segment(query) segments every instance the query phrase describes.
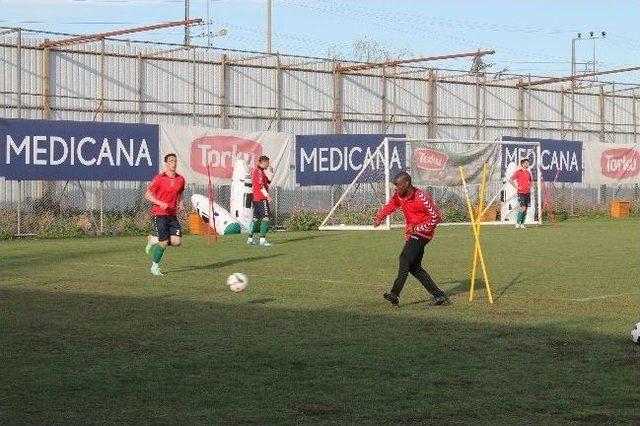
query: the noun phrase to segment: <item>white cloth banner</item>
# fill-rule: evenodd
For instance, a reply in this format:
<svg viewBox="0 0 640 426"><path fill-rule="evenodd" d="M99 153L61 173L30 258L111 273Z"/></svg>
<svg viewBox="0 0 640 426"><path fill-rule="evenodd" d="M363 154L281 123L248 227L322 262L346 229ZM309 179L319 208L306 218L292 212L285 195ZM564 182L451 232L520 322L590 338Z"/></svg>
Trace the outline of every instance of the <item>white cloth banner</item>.
<svg viewBox="0 0 640 426"><path fill-rule="evenodd" d="M584 143L584 183L596 185L603 184L631 184L640 183L640 146L633 144L591 143Z"/></svg>
<svg viewBox="0 0 640 426"><path fill-rule="evenodd" d="M291 159L291 136L285 133L260 131L254 132L161 124L160 129L160 164L163 165L163 156L169 153L176 153L178 160L178 172L184 176L187 183L208 184L207 165L211 165L211 174L213 183L217 185L225 185L230 184L236 159L243 159L252 169L261 155L267 155L274 170L272 185L286 187L293 186L292 174L290 169Z"/></svg>

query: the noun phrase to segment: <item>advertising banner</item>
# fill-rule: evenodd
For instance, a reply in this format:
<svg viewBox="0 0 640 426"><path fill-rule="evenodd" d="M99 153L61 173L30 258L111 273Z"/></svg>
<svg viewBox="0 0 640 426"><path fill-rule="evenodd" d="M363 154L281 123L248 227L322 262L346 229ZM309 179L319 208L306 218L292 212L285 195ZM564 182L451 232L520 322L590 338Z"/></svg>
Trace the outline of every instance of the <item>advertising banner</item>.
<svg viewBox="0 0 640 426"><path fill-rule="evenodd" d="M368 182L379 181L384 174L384 155L383 151L375 152L385 137L402 139L405 135L361 134L325 134L323 135L296 135L296 181L300 186L350 184L356 177L368 160L373 159L368 169L361 177L361 182ZM406 170L405 142L390 142L389 149L390 175L393 176L402 170Z"/></svg>
<svg viewBox="0 0 640 426"><path fill-rule="evenodd" d="M518 165L521 159L528 158L531 162L530 169L536 179L537 168L536 147L531 142L540 142L541 160L540 165L543 180L549 182L572 182L577 183L582 182L583 160L583 143L579 141L527 138L503 136L501 141L521 142L521 145L502 144L502 155L501 168L502 176L511 163Z"/></svg>
<svg viewBox="0 0 640 426"><path fill-rule="evenodd" d="M61 180L128 181L149 180L158 170L158 125L93 122L11 119L0 119L0 176L13 180Z"/></svg>

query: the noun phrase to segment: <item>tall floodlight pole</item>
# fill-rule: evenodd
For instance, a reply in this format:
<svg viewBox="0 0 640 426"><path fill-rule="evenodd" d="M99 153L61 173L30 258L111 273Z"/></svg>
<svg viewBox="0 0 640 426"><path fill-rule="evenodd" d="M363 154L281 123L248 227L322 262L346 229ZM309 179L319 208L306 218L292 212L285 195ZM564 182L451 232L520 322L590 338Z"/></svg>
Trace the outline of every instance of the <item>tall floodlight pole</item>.
<svg viewBox="0 0 640 426"><path fill-rule="evenodd" d="M266 53L272 53L272 0L267 0L266 3Z"/></svg>
<svg viewBox="0 0 640 426"><path fill-rule="evenodd" d="M576 42L579 41L591 40L594 44L593 50L592 69L593 74L596 72L595 63L595 40L600 39L604 39L606 36L606 32L602 31L599 36L594 36L594 31L589 32L589 37L582 38L582 33L578 33L576 37L571 40L572 44L571 51L571 75L572 77L576 75L576 64L577 66L576 57ZM575 87L575 80L572 80L572 87Z"/></svg>

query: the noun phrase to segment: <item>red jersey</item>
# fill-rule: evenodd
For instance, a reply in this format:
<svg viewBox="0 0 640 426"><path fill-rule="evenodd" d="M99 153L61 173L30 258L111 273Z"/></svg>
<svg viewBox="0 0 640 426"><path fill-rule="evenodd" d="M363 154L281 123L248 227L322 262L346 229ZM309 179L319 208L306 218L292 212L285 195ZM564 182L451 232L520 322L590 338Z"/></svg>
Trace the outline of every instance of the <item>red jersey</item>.
<svg viewBox="0 0 640 426"><path fill-rule="evenodd" d="M185 187L185 179L180 175L176 173L175 177L169 177L163 171L155 176L148 187L149 191L160 201L167 203L168 207L164 209L153 203L152 210L152 214L155 216L170 215L176 215L176 208L178 200L182 193Z"/></svg>
<svg viewBox="0 0 640 426"><path fill-rule="evenodd" d="M269 185L271 181L269 179L266 175L264 170L257 166L253 169L252 176L253 201L261 201L267 198L268 195Z"/></svg>
<svg viewBox="0 0 640 426"><path fill-rule="evenodd" d="M411 194L404 198L394 194L386 205L376 214L376 218L379 222L398 209L402 209L408 229L405 233L405 239L409 239L411 235L417 235L425 238L430 241L433 238L437 224L442 221L441 214L436 204L427 193L420 189L415 188Z"/></svg>
<svg viewBox="0 0 640 426"><path fill-rule="evenodd" d="M517 192L520 194L528 194L531 192L532 182L532 175L528 170L524 170L520 168L512 175L512 179L517 183Z"/></svg>

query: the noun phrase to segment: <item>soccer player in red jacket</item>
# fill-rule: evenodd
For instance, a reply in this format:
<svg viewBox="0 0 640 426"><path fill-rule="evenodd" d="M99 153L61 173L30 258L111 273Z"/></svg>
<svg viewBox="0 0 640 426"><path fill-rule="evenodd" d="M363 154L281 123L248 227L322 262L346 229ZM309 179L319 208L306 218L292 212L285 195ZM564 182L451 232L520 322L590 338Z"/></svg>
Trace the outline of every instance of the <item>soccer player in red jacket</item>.
<svg viewBox="0 0 640 426"><path fill-rule="evenodd" d="M405 234L406 243L399 257L399 267L397 276L390 293L384 293L383 297L394 306L399 305L399 296L410 272L433 297L432 305L444 305L450 303L448 297L437 285L421 265L425 247L433 237L437 224L441 222L441 214L437 206L427 193L413 186L411 182L411 176L406 172L400 172L394 178L395 192L387 204L377 214L374 223L374 227L379 226L387 216L399 209L403 211L406 223Z"/></svg>
<svg viewBox="0 0 640 426"><path fill-rule="evenodd" d="M525 229L526 228L524 224L528 208L531 206L531 191L533 179L530 170L529 172L530 161L527 159L522 159L520 163L520 167L512 176L509 181L517 190L517 194L519 206L515 228Z"/></svg>
<svg viewBox="0 0 640 426"><path fill-rule="evenodd" d="M184 205L182 199L183 192L185 188L185 178L176 172L177 164L177 155L168 153L164 158L165 170L156 175L151 182L145 194L145 199L152 204L152 213L157 236L148 236L146 251L148 255L154 244L153 261L150 271L153 276L163 276L159 264L166 248L170 245L175 247L180 246L182 231L176 215L177 210L184 210Z"/></svg>
<svg viewBox="0 0 640 426"><path fill-rule="evenodd" d="M271 179L267 176L266 171L270 171L270 177L274 170L270 165L270 161L269 157L263 155L259 157L257 164L252 173L253 207L253 219L250 225L249 234L247 245L255 245L253 234L259 232L260 237L259 246L268 247L272 245L266 239L266 235L269 229L269 222L271 197L269 193L269 186Z"/></svg>

